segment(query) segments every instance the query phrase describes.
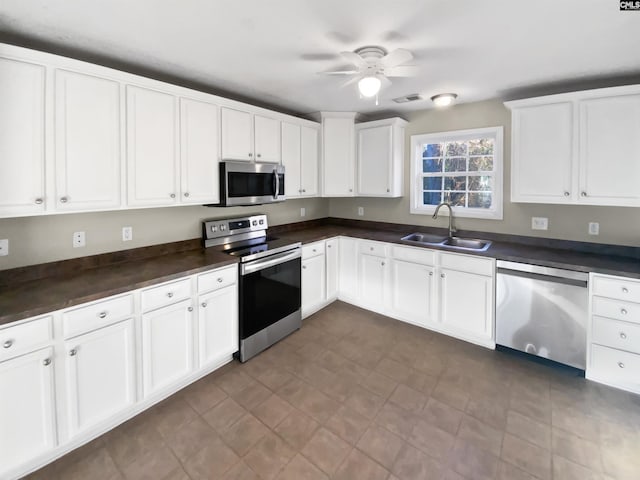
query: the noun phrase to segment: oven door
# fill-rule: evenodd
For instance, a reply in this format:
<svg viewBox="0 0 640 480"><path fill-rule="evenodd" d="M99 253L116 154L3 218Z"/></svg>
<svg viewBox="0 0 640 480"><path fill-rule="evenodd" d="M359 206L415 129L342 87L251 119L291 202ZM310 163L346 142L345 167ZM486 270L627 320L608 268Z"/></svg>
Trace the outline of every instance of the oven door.
<svg viewBox="0 0 640 480"><path fill-rule="evenodd" d="M284 167L280 165L236 162L222 162L221 166L222 192L222 201L226 206L261 204L285 201L284 180Z"/></svg>
<svg viewBox="0 0 640 480"><path fill-rule="evenodd" d="M281 253L241 265L240 288L240 339L244 340L285 318L300 312L301 306L301 249Z"/></svg>

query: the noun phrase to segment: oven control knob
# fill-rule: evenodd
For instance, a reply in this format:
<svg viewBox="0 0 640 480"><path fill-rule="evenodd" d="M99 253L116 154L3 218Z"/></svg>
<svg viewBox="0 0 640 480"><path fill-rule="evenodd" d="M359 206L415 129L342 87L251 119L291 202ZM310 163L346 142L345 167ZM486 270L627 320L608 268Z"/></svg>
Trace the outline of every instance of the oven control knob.
<svg viewBox="0 0 640 480"><path fill-rule="evenodd" d="M226 229L226 226L223 224L220 225L220 230L223 231L227 230Z"/></svg>
<svg viewBox="0 0 640 480"><path fill-rule="evenodd" d="M264 220L262 219L260 219L259 222L260 225L263 225L264 224Z"/></svg>
<svg viewBox="0 0 640 480"><path fill-rule="evenodd" d="M211 227L211 231L215 233L215 231L216 233L218 229L216 225L212 225Z"/></svg>
<svg viewBox="0 0 640 480"><path fill-rule="evenodd" d="M258 220L253 220L252 223L253 226L256 226L258 222L256 221Z"/></svg>

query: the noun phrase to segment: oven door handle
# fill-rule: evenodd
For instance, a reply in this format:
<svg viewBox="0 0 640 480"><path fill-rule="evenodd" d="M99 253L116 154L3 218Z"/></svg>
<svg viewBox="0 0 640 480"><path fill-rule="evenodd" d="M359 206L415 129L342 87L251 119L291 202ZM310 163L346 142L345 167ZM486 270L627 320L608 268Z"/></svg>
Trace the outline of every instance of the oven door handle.
<svg viewBox="0 0 640 480"><path fill-rule="evenodd" d="M280 183L280 181L277 169L274 169L273 174L274 178L273 182L274 188L274 196L273 194L274 199L278 199Z"/></svg>
<svg viewBox="0 0 640 480"><path fill-rule="evenodd" d="M254 261L255 262L249 262L245 264L241 264L241 275L246 275L286 262L301 257L301 249L299 248L292 251L285 252L271 256L267 259Z"/></svg>

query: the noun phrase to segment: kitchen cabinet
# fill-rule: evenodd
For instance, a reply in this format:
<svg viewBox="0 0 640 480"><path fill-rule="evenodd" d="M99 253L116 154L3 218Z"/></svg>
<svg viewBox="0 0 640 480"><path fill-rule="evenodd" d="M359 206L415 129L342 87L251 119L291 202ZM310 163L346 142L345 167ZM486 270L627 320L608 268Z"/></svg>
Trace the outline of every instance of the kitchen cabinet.
<svg viewBox="0 0 640 480"><path fill-rule="evenodd" d="M179 200L178 182L177 131L176 97L163 92L135 86L127 85L127 119L126 123L127 137L128 185L127 205L132 206L163 206L176 204Z"/></svg>
<svg viewBox="0 0 640 480"><path fill-rule="evenodd" d="M354 125L355 113L328 113L322 112L322 119L322 197L349 197L355 195L355 164Z"/></svg>
<svg viewBox="0 0 640 480"><path fill-rule="evenodd" d="M388 262L385 245L377 242L360 241L358 245L358 260L359 298L360 302L366 304L368 309L380 312L383 312L386 306L388 294Z"/></svg>
<svg viewBox="0 0 640 480"><path fill-rule="evenodd" d="M434 267L395 259L392 263L392 310L403 320L423 326L427 326L434 321L435 289Z"/></svg>
<svg viewBox="0 0 640 480"><path fill-rule="evenodd" d="M48 200L45 196L45 67L31 62L0 57L0 103L1 107L0 122L0 204L0 217L5 217L43 213Z"/></svg>
<svg viewBox="0 0 640 480"><path fill-rule="evenodd" d="M47 347L0 363L0 424L2 431L0 435L0 477L5 478L12 476L9 472L54 448L56 444L53 361L53 347Z"/></svg>
<svg viewBox="0 0 640 480"><path fill-rule="evenodd" d="M303 125L301 129L301 182L302 196L318 196L319 147L318 139L319 133L318 128Z"/></svg>
<svg viewBox="0 0 640 480"><path fill-rule="evenodd" d="M343 237L339 237L339 291L338 298L349 303L358 304L358 250L358 242L355 238Z"/></svg>
<svg viewBox="0 0 640 480"><path fill-rule="evenodd" d="M640 85L598 89L515 101L504 103L512 112L512 202L554 203L621 206L640 206L640 193L637 188L640 177L640 165L634 160L640 156L640 138L637 134L640 129Z"/></svg>
<svg viewBox="0 0 640 480"><path fill-rule="evenodd" d="M239 342L238 333L238 299L237 286L233 284L198 297L198 327L199 349L199 368L222 361L224 357L235 353L238 349Z"/></svg>
<svg viewBox="0 0 640 480"><path fill-rule="evenodd" d="M318 192L318 130L311 127L286 122L282 122L282 163L285 167L285 195L289 198L316 196Z"/></svg>
<svg viewBox="0 0 640 480"><path fill-rule="evenodd" d="M63 70L55 70L55 77L55 209L59 211L97 210L121 207L121 145L120 122L120 83L99 77Z"/></svg>
<svg viewBox="0 0 640 480"><path fill-rule="evenodd" d="M321 241L305 245L302 250L302 259L301 263L302 267L301 279L302 289L301 301L302 305L302 318L306 317L323 307L326 302L326 274L325 251L325 242Z"/></svg>
<svg viewBox="0 0 640 480"><path fill-rule="evenodd" d="M327 239L325 243L326 249L325 248L326 280L326 298L329 303L337 298L339 289L339 239L337 238Z"/></svg>
<svg viewBox="0 0 640 480"><path fill-rule="evenodd" d="M69 437L77 436L95 425L107 422L112 418L134 405L136 401L136 368L134 334L134 320L130 318L67 340L64 344L65 368L65 386Z"/></svg>
<svg viewBox="0 0 640 480"><path fill-rule="evenodd" d="M381 120L362 123L355 125L355 131L357 138L357 196L383 197L399 197L403 195L404 134L404 126L407 122L399 118Z"/></svg>
<svg viewBox="0 0 640 480"><path fill-rule="evenodd" d="M188 204L219 203L219 198L219 112L218 106L211 103L184 98L180 98L180 129L181 203Z"/></svg>
<svg viewBox="0 0 640 480"><path fill-rule="evenodd" d="M221 132L222 160L239 160L280 163L280 122L273 118L231 108L223 107L221 111Z"/></svg>
<svg viewBox="0 0 640 480"><path fill-rule="evenodd" d="M254 146L255 160L258 162L281 163L281 156L280 121L273 118L271 118L257 114L253 116L254 120Z"/></svg>

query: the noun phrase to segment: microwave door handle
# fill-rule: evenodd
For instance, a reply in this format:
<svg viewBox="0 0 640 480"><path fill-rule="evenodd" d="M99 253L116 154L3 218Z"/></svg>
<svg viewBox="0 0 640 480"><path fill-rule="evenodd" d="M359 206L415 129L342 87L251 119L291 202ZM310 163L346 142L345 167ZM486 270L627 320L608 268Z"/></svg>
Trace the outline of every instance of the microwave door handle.
<svg viewBox="0 0 640 480"><path fill-rule="evenodd" d="M277 171L277 169L274 169L273 173L274 179L274 199L278 199L279 190L280 184L280 180Z"/></svg>

